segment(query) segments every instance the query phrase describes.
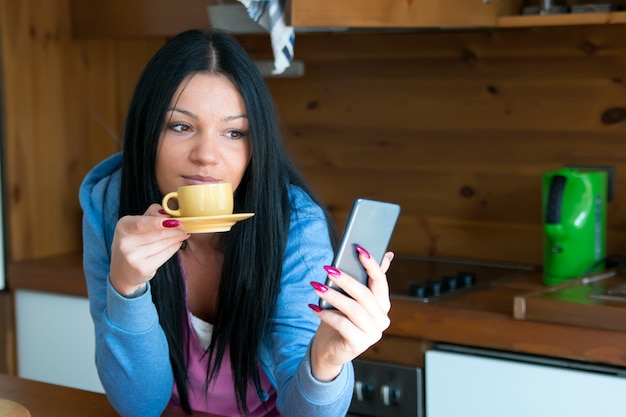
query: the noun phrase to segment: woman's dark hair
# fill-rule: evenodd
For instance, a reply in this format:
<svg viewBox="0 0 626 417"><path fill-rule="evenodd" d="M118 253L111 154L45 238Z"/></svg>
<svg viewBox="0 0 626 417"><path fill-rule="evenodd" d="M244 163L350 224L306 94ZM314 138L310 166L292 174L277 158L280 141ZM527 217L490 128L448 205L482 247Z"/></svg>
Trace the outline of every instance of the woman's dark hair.
<svg viewBox="0 0 626 417"><path fill-rule="evenodd" d="M247 412L246 393L249 379L253 381L258 395L263 398L258 369L258 351L276 304L281 278L283 257L287 239L291 212L288 191L288 184L298 185L314 198L301 176L289 161L283 150L272 98L259 72L242 46L230 35L218 31L204 32L194 30L185 32L170 40L157 52L142 73L130 104L124 136L122 181L119 216L143 214L150 204L161 201L162 195L156 182L155 165L158 144L167 112L176 91L184 80L196 73L222 74L233 83L243 98L247 112L251 142L251 159L235 194L234 211L239 212L254 212L255 216L234 226L226 236L223 267L212 339L208 352L207 383L217 375L226 350L229 346L237 402L241 411ZM160 323L167 337L174 376L183 409L190 414L184 346L189 336L185 289L178 257L174 256L161 267L151 282L152 297L158 311ZM335 238L334 230L329 220L329 233Z"/></svg>

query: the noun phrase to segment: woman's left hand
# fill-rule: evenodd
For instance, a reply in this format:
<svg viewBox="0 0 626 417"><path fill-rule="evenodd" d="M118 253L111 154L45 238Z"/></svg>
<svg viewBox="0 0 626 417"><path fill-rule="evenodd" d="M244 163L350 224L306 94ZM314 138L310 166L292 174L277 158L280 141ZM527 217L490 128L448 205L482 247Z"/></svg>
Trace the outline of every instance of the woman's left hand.
<svg viewBox="0 0 626 417"><path fill-rule="evenodd" d="M379 267L378 260L374 259L365 251L360 251L359 258L369 275L368 286L362 284L349 275L333 268L327 268L328 276L335 284L343 289L350 297L318 283L314 283L318 295L337 309L321 310L315 306L311 306L322 321L313 339L311 350L311 366L314 377L321 381L330 381L340 373L343 365L355 358L381 339L383 333L390 325L389 313L391 305L386 274L395 254L387 251Z"/></svg>

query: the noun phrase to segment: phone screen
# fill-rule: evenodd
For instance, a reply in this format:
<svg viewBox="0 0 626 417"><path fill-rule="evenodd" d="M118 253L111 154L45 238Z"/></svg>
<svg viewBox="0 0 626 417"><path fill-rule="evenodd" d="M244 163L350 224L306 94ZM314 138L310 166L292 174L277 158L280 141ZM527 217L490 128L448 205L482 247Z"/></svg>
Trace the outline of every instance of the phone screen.
<svg viewBox="0 0 626 417"><path fill-rule="evenodd" d="M346 225L332 265L338 269L350 275L366 286L368 278L367 273L359 260L355 246L358 245L366 249L375 260L380 263L386 251L400 212L400 206L394 203L365 199L357 199L354 203ZM327 279L325 284L330 287L342 292L331 280ZM330 304L320 299L319 305L323 308L333 308Z"/></svg>

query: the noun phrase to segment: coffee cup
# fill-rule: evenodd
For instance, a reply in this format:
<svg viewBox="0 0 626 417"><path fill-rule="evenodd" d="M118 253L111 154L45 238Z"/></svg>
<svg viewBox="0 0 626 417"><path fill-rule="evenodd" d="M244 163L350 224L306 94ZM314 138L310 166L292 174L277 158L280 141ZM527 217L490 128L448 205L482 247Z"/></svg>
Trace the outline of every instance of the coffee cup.
<svg viewBox="0 0 626 417"><path fill-rule="evenodd" d="M171 192L165 195L162 201L163 210L173 217L199 217L229 215L233 213L233 193L231 183L222 182L220 183L209 183L205 184L189 185L178 187L177 191ZM170 200L176 200L178 203L178 209L173 209L168 206Z"/></svg>

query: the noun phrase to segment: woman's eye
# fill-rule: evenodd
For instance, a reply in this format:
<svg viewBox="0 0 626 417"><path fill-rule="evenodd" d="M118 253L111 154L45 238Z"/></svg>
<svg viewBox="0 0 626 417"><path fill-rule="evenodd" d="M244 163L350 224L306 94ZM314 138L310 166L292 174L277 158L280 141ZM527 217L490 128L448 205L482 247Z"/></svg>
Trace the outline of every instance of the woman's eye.
<svg viewBox="0 0 626 417"><path fill-rule="evenodd" d="M228 136L232 139L241 139L247 136L248 132L247 131L239 130L232 130L227 132L227 136Z"/></svg>
<svg viewBox="0 0 626 417"><path fill-rule="evenodd" d="M184 123L175 123L170 125L170 129L180 133L187 132L191 130L191 127L188 125Z"/></svg>

